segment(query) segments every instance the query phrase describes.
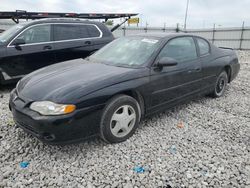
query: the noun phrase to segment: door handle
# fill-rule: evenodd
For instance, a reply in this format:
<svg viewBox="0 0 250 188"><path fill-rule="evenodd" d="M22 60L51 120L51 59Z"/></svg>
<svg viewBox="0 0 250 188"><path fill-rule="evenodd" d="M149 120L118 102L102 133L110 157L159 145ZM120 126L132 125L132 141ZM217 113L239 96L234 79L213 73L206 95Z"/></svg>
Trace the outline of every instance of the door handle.
<svg viewBox="0 0 250 188"><path fill-rule="evenodd" d="M202 70L200 69L202 68L198 67L190 70L188 70L188 73L199 72Z"/></svg>
<svg viewBox="0 0 250 188"><path fill-rule="evenodd" d="M51 50L52 48L52 46L45 46L44 45L43 50Z"/></svg>
<svg viewBox="0 0 250 188"><path fill-rule="evenodd" d="M199 68L195 68L194 71L196 72L200 72L201 70L200 66Z"/></svg>
<svg viewBox="0 0 250 188"><path fill-rule="evenodd" d="M91 43L91 41L85 41L84 44L90 45Z"/></svg>

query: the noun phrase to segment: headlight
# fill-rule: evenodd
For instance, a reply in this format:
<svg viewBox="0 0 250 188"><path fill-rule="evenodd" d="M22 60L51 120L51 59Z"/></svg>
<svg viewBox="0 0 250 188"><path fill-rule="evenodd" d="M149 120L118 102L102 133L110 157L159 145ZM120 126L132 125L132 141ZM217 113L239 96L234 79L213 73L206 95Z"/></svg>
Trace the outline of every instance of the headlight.
<svg viewBox="0 0 250 188"><path fill-rule="evenodd" d="M43 115L61 115L70 113L74 111L75 111L76 107L75 105L67 104L58 104L48 101L40 101L38 102L34 102L30 105L30 109L31 109Z"/></svg>

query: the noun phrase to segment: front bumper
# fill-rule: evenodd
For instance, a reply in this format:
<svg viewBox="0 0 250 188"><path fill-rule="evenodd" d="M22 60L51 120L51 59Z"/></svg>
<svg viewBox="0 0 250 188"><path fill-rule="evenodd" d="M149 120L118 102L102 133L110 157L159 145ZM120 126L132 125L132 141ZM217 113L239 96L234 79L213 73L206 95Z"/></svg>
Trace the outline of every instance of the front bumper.
<svg viewBox="0 0 250 188"><path fill-rule="evenodd" d="M93 136L97 135L99 132L99 128L101 116L103 105L98 105L82 109L78 109L74 112L70 114L57 116L43 116L36 112L31 110L29 107L32 102L24 99L17 96L16 90L13 90L11 93L9 105L13 115L14 120L19 127L41 140L41 141L52 144L64 144L78 141Z"/></svg>

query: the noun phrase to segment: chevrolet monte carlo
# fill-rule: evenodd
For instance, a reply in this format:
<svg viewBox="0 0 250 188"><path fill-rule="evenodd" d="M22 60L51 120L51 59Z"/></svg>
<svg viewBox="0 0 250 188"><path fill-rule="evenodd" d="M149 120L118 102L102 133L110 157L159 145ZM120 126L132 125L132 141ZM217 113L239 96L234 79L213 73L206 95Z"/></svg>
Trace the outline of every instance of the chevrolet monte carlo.
<svg viewBox="0 0 250 188"><path fill-rule="evenodd" d="M218 48L205 39L200 37L187 34L145 34L119 38L110 43L86 59L77 59L49 66L38 70L26 76L18 82L17 86L11 93L9 105L15 121L18 126L45 142L53 144L63 144L78 141L93 136L99 136L107 142L114 143L124 141L134 134L141 119L199 96L208 95L215 97L219 97L223 95L227 86L238 74L240 67L236 53L232 49Z"/></svg>

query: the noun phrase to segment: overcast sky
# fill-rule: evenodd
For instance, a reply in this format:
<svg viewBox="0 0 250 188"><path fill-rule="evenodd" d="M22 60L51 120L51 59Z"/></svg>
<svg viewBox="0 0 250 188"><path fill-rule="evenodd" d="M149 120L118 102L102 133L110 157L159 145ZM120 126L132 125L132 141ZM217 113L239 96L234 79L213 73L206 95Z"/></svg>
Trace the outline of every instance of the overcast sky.
<svg viewBox="0 0 250 188"><path fill-rule="evenodd" d="M139 13L139 16L142 22L139 24L145 26L147 20L148 26L163 26L165 21L167 26L175 26L177 22L183 25L184 21L186 4L186 0L112 0L48 0L0 0L1 4L0 7L0 11L14 11L18 9L30 11L70 12L83 13L94 12L102 13L100 12L109 13ZM243 21L245 21L245 25L250 26L250 0L190 0L187 23L187 28L195 28L212 27L215 22L217 27L229 27L233 26L237 27L241 26Z"/></svg>

